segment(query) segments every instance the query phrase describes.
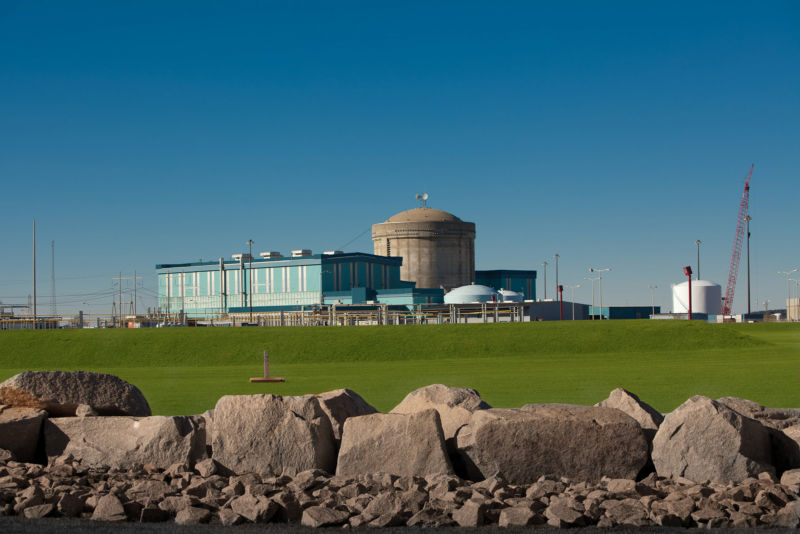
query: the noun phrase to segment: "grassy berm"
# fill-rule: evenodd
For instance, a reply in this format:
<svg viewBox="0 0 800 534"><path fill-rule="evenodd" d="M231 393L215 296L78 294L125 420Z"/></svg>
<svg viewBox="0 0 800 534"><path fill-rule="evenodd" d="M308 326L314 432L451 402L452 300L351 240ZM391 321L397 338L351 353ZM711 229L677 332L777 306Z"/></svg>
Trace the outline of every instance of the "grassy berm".
<svg viewBox="0 0 800 534"><path fill-rule="evenodd" d="M273 393L283 395L314 393L345 387L353 389L380 410L389 410L414 388L433 383L476 388L493 407L514 407L533 402L597 403L615 387L625 387L661 411L670 411L692 395L745 397L772 407L800 407L800 324L734 324L712 325L701 322L640 320L422 326L239 328L188 328L116 330L0 331L0 381L23 370L88 370L115 374L137 385L145 393L155 414L192 414L212 408L220 396L230 394ZM286 377L285 384L250 384L247 378L262 375L262 352L270 350L271 375Z"/></svg>

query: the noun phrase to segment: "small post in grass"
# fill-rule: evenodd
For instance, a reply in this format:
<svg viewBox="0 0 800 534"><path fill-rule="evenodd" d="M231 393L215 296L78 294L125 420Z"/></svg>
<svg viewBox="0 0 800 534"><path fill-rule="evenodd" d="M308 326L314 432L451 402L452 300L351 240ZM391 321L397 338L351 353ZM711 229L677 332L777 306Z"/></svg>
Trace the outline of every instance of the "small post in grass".
<svg viewBox="0 0 800 534"><path fill-rule="evenodd" d="M264 376L251 378L248 380L252 383L275 382L285 382L285 378L279 377L269 377L269 369L268 350L264 350Z"/></svg>

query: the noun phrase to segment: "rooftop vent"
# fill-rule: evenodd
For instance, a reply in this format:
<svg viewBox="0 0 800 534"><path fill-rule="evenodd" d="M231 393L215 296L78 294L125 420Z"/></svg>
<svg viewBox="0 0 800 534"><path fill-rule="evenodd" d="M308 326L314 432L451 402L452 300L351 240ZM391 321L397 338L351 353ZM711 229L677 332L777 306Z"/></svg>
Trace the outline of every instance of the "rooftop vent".
<svg viewBox="0 0 800 534"><path fill-rule="evenodd" d="M248 253L238 253L232 255L232 258L237 261L245 260L246 261L252 259L251 255Z"/></svg>
<svg viewBox="0 0 800 534"><path fill-rule="evenodd" d="M267 259L281 258L283 257L281 253L276 251L268 251L266 252L262 252L259 254L262 258Z"/></svg>
<svg viewBox="0 0 800 534"><path fill-rule="evenodd" d="M334 250L330 251L326 251L322 253L325 255L338 255L343 254L343 251L339 250Z"/></svg>
<svg viewBox="0 0 800 534"><path fill-rule="evenodd" d="M311 256L312 251L309 249L298 249L296 250L292 250L290 255L294 258L295 257L300 257Z"/></svg>

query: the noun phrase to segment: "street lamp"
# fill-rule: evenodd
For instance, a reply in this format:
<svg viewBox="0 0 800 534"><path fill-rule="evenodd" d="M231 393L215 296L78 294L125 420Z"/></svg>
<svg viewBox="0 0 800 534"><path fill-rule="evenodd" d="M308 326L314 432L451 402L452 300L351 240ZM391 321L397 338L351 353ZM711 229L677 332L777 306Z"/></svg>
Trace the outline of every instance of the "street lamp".
<svg viewBox="0 0 800 534"><path fill-rule="evenodd" d="M249 306L249 321L252 325L253 320L252 299L252 246L254 242L251 238L245 243L249 245L248 268L247 287Z"/></svg>
<svg viewBox="0 0 800 534"><path fill-rule="evenodd" d="M599 269L590 268L590 272L594 272L598 273L599 286L598 293L599 291L600 311L600 320L604 319L603 318L603 305L602 282L602 272L610 272L611 268Z"/></svg>
<svg viewBox="0 0 800 534"><path fill-rule="evenodd" d="M748 214L745 218L746 223L747 247L746 253L747 257L747 302L748 300L747 309L747 313L750 314L751 312L751 304L750 281L750 231L749 226L752 219Z"/></svg>
<svg viewBox="0 0 800 534"><path fill-rule="evenodd" d="M578 285L574 285L570 286L571 285L563 286L570 289L571 291L572 314L572 319L574 322L575 318L575 296L574 298L576 288L580 288L581 286L579 283Z"/></svg>
<svg viewBox="0 0 800 534"><path fill-rule="evenodd" d="M654 307L654 290L659 287L656 285L650 285L648 286L651 292L651 316L655 314Z"/></svg>
<svg viewBox="0 0 800 534"><path fill-rule="evenodd" d="M790 285L789 283L791 274L798 272L799 269L796 268L790 271L778 272L779 275L786 275L787 294L786 307L788 317L789 306L791 297L790 294Z"/></svg>
<svg viewBox="0 0 800 534"><path fill-rule="evenodd" d="M543 281L544 294L543 299L546 300L546 290L547 286L546 279L547 267L548 263L544 260L542 264L543 265L544 273L544 283Z"/></svg>
<svg viewBox="0 0 800 534"><path fill-rule="evenodd" d="M557 252L555 255L554 253L555 263L555 281L556 289L558 292L559 282L559 270L558 272L559 259L560 256Z"/></svg>
<svg viewBox="0 0 800 534"><path fill-rule="evenodd" d="M599 279L597 278L584 277L584 280L588 280L591 281L592 287L592 305L591 307L592 311L591 316L591 320L594 320L595 295L594 286L594 282Z"/></svg>
<svg viewBox="0 0 800 534"><path fill-rule="evenodd" d="M700 250L701 240L697 239L699 240L696 240L697 250L697 271L696 276L697 276L696 280L700 280Z"/></svg>

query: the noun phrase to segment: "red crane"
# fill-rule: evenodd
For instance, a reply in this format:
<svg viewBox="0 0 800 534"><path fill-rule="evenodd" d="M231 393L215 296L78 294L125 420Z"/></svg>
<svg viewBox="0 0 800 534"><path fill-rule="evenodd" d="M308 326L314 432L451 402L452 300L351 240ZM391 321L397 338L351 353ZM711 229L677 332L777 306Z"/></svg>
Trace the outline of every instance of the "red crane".
<svg viewBox="0 0 800 534"><path fill-rule="evenodd" d="M738 270L744 237L745 229L745 219L748 214L749 202L750 181L755 164L751 164L751 168L745 180L744 190L742 196L739 209L737 225L726 290L726 292L723 302L723 315L731 315L737 278Z"/></svg>

